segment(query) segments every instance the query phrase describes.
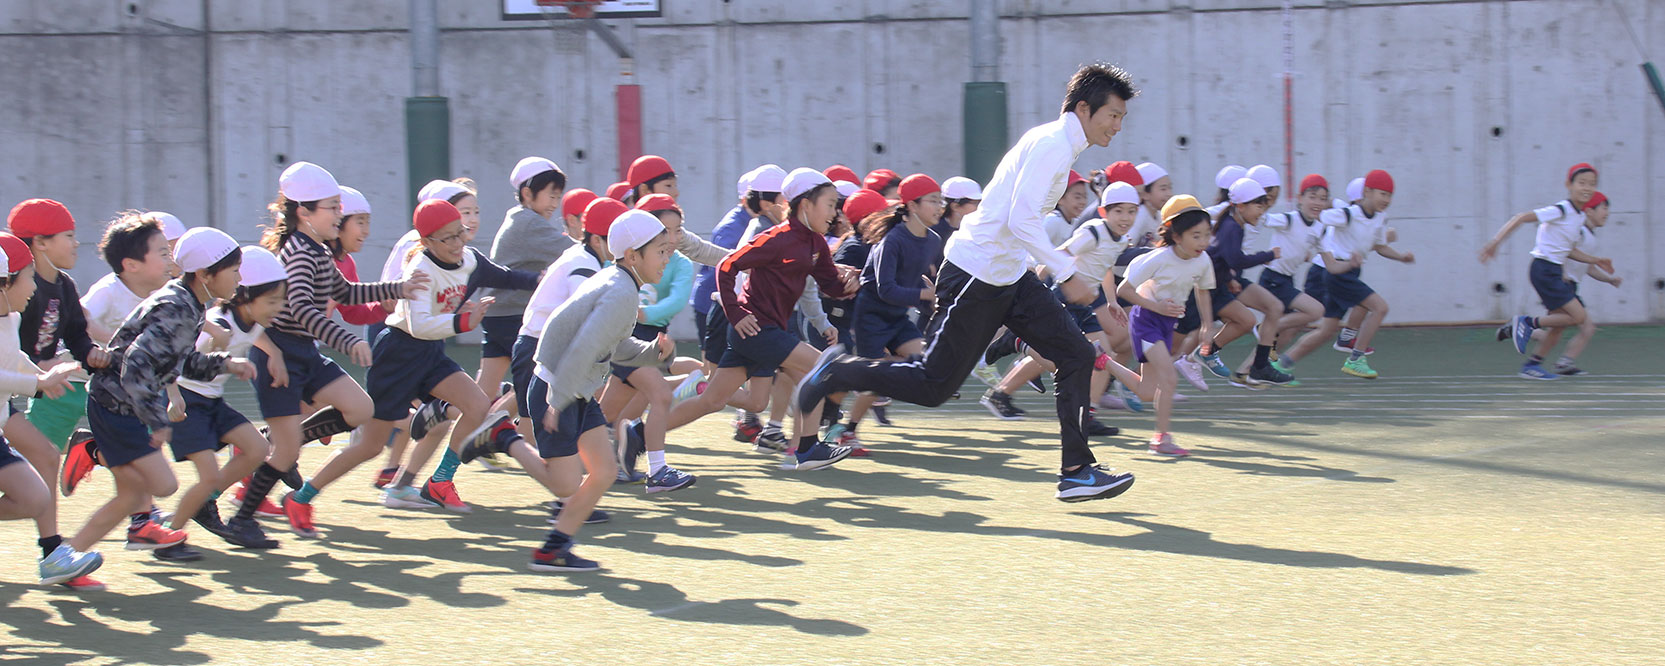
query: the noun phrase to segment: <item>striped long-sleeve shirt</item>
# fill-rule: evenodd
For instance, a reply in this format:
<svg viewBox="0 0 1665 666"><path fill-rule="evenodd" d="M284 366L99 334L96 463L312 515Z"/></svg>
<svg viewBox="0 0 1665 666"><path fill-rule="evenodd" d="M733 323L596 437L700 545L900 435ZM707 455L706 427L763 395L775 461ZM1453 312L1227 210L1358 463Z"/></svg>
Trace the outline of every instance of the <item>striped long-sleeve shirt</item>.
<svg viewBox="0 0 1665 666"><path fill-rule="evenodd" d="M327 316L324 310L330 298L341 304L350 305L401 298L401 282L356 283L348 281L336 267L329 249L303 233L296 232L288 238L279 253L287 272L287 304L284 310L273 322L271 329L299 336L314 338L343 353L348 353L361 339Z"/></svg>

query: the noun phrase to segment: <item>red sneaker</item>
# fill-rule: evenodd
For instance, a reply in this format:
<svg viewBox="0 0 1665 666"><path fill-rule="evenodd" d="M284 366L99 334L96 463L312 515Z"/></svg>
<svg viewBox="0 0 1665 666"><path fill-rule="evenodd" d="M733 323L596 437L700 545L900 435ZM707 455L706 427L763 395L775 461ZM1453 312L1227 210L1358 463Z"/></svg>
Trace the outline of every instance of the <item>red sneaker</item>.
<svg viewBox="0 0 1665 666"><path fill-rule="evenodd" d="M433 502L454 513L465 514L471 513L471 507L462 501L456 492L453 481L434 481L430 479L424 486L420 494L422 498Z"/></svg>
<svg viewBox="0 0 1665 666"><path fill-rule="evenodd" d="M61 492L64 497L72 496L79 484L86 479L97 465L95 447L95 442L85 430L79 430L75 433L77 437L73 439L66 450L66 456L61 475Z"/></svg>
<svg viewBox="0 0 1665 666"><path fill-rule="evenodd" d="M164 527L152 521L146 521L138 529L130 528L127 532L127 539L125 549L130 550L154 550L182 543L186 540L187 536L183 530L175 530Z"/></svg>
<svg viewBox="0 0 1665 666"><path fill-rule="evenodd" d="M373 484L376 489L384 489L395 481L399 470L397 467L382 469L378 474Z"/></svg>
<svg viewBox="0 0 1665 666"><path fill-rule="evenodd" d="M295 492L291 491L282 498L282 509L289 521L292 531L303 538L318 538L319 534L316 530L312 519L313 507L309 504L299 502L294 499Z"/></svg>
<svg viewBox="0 0 1665 666"><path fill-rule="evenodd" d="M64 587L76 592L98 592L105 591L107 588L105 584L88 576L81 576L59 584Z"/></svg>
<svg viewBox="0 0 1665 666"><path fill-rule="evenodd" d="M270 501L269 498L263 498L260 504L255 511L255 516L266 518L281 518L285 517L284 511ZM231 503L235 506L241 506L245 498L247 491L246 485L239 485L238 489Z"/></svg>

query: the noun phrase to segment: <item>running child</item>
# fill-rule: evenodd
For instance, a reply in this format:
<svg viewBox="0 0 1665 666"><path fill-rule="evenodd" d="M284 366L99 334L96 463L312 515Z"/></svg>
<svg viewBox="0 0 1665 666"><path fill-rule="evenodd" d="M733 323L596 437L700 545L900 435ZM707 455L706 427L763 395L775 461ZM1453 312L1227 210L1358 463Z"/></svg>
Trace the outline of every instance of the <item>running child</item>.
<svg viewBox="0 0 1665 666"><path fill-rule="evenodd" d="M1596 230L1606 225L1610 207L1608 198L1599 191L1594 193L1585 205L1586 222L1576 247L1587 254L1593 254L1598 250ZM1597 330L1594 318L1587 315L1576 335L1571 339L1553 368L1555 373L1562 376L1576 376L1589 374L1576 366L1576 359L1587 346ZM1575 298L1583 302L1582 296L1578 293L1585 277L1608 284L1616 288L1621 287L1623 278L1584 262L1570 261L1565 265L1566 277L1573 282ZM1506 339L1509 327L1506 323L1500 331L1500 339ZM1534 337L1540 337L1546 332L1541 329L1534 331ZM1560 329L1550 329L1554 332Z"/></svg>
<svg viewBox="0 0 1665 666"><path fill-rule="evenodd" d="M553 162L543 157L526 157L511 170L510 183L515 190L517 205L509 210L493 241L490 256L490 261L509 269L534 273L544 269L577 241L566 234L564 221L553 220L567 185L567 175ZM479 324L484 334L481 363L476 384L494 398L511 362L512 351L530 295L526 290L490 290L481 295L494 298Z"/></svg>

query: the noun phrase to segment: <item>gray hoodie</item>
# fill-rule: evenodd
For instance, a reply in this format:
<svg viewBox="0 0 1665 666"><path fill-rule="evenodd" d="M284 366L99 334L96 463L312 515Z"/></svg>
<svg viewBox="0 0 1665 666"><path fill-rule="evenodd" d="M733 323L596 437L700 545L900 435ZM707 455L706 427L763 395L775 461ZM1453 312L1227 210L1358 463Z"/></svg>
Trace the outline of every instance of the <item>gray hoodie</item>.
<svg viewBox="0 0 1665 666"><path fill-rule="evenodd" d="M546 219L529 209L518 205L506 213L505 219L493 241L490 258L493 262L507 268L538 274L556 260L574 241L566 236L559 220ZM493 296L496 300L485 312L484 317L521 316L530 301L531 292L523 290L490 289L482 291L482 296Z"/></svg>
<svg viewBox="0 0 1665 666"><path fill-rule="evenodd" d="M590 398L604 385L609 372L609 362L629 367L648 367L660 362L657 343L631 337L639 305L639 285L630 273L612 264L584 281L575 293L551 315L542 332L535 354L535 375L549 384L548 406L557 413L577 400Z"/></svg>

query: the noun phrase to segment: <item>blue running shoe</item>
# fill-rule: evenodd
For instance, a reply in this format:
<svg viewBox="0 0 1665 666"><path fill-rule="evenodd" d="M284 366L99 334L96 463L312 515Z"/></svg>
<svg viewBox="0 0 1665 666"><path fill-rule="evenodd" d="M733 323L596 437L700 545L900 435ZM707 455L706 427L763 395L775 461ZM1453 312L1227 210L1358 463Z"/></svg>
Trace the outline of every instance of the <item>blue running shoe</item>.
<svg viewBox="0 0 1665 666"><path fill-rule="evenodd" d="M845 347L840 344L834 344L822 351L812 368L795 387L792 403L802 413L809 413L824 401L827 395L832 392L826 384L830 374L830 366L844 355Z"/></svg>
<svg viewBox="0 0 1665 666"><path fill-rule="evenodd" d="M849 456L852 451L851 447L843 446L833 447L821 442L817 442L806 450L800 450L796 455L796 469L802 471L812 470L830 466Z"/></svg>
<svg viewBox="0 0 1665 666"><path fill-rule="evenodd" d="M694 485L698 477L687 474L667 465L658 472L649 477L646 484L646 494L674 491Z"/></svg>
<svg viewBox="0 0 1665 666"><path fill-rule="evenodd" d="M1512 335L1514 346L1518 353L1522 354L1526 354L1531 339L1531 335L1533 328L1528 317L1523 314L1514 318Z"/></svg>
<svg viewBox="0 0 1665 666"><path fill-rule="evenodd" d="M616 461L618 465L619 473L618 478L622 481L628 476L636 476L640 457L645 453L645 429L641 419L621 423L617 437L617 452Z"/></svg>
<svg viewBox="0 0 1665 666"><path fill-rule="evenodd" d="M1112 393L1118 398L1122 400L1129 411L1137 413L1143 412L1144 406L1141 399L1123 384L1119 381L1115 381L1112 386Z"/></svg>
<svg viewBox="0 0 1665 666"><path fill-rule="evenodd" d="M1229 378L1232 374L1230 369L1221 361L1217 349L1213 354L1203 355L1199 350L1193 352L1192 357L1194 361L1204 366L1211 372L1220 378Z"/></svg>
<svg viewBox="0 0 1665 666"><path fill-rule="evenodd" d="M1133 485L1134 475L1130 473L1112 474L1108 469L1098 465L1090 465L1081 468L1070 474L1059 474L1057 499L1066 502L1079 502L1092 500L1113 498L1123 493Z"/></svg>
<svg viewBox="0 0 1665 666"><path fill-rule="evenodd" d="M60 544L52 553L39 561L39 572L42 585L58 584L87 575L98 569L103 563L102 555L96 552L88 553L77 551L67 544Z"/></svg>
<svg viewBox="0 0 1665 666"><path fill-rule="evenodd" d="M1537 380L1557 380L1561 378L1560 376L1547 370L1537 363L1528 363L1523 366L1518 374L1521 378Z"/></svg>
<svg viewBox="0 0 1665 666"><path fill-rule="evenodd" d="M617 471L616 476L615 483L632 485L645 483L647 475L640 471L627 471L621 468Z"/></svg>
<svg viewBox="0 0 1665 666"><path fill-rule="evenodd" d="M593 509L590 514L583 522L583 524L592 524L605 523L610 521L610 514L604 510L598 509ZM549 501L550 515L546 522L550 525L554 525L558 519L564 507L560 500Z"/></svg>
<svg viewBox="0 0 1665 666"><path fill-rule="evenodd" d="M575 555L569 547L558 551L552 551L541 549L535 550L528 566L529 570L537 572L586 572L599 570L601 566L597 562Z"/></svg>

